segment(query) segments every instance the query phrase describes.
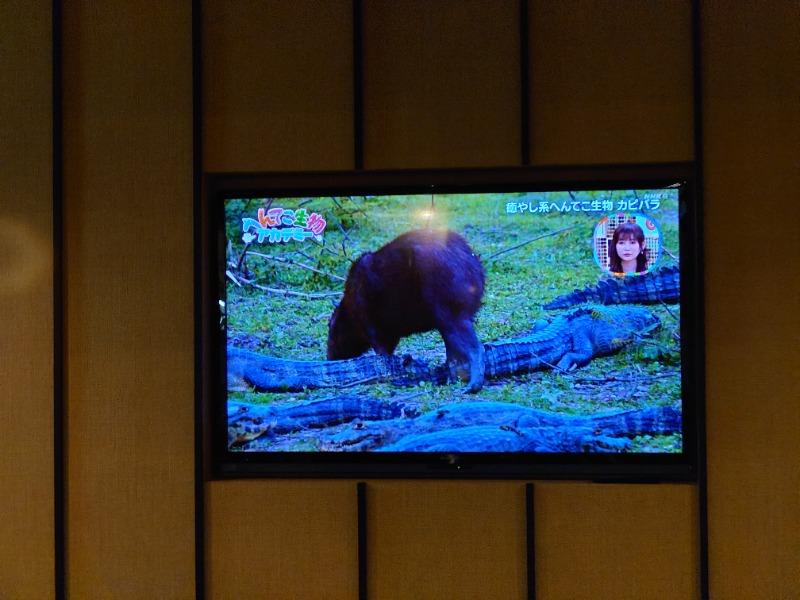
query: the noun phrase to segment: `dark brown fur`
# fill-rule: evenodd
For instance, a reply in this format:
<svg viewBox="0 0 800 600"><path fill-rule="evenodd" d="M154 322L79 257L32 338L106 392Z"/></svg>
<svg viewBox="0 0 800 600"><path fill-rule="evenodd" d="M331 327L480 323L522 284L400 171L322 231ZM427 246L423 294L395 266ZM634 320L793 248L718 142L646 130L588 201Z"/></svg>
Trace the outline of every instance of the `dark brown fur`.
<svg viewBox="0 0 800 600"><path fill-rule="evenodd" d="M469 367L468 392L476 392L482 387L484 374L483 348L474 331L473 320L481 305L485 281L481 263L464 239L453 231L422 229L407 232L376 251L365 253L354 262L348 274L343 299L330 319L327 352L328 360L352 358L366 352L371 346L378 354L392 355L401 338L417 333L438 329L444 341L448 363L453 367L467 363Z"/></svg>

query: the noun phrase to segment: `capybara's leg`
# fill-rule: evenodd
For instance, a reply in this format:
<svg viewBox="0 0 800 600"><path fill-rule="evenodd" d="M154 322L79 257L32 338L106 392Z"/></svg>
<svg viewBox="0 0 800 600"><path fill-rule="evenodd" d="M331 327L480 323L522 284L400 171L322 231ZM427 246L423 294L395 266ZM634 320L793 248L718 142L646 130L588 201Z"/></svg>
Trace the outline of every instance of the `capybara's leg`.
<svg viewBox="0 0 800 600"><path fill-rule="evenodd" d="M455 376L460 377L460 371L464 365L468 365L469 382L465 390L468 393L476 393L482 388L485 374L484 349L477 337L471 320L465 319L440 330L446 348L448 365Z"/></svg>

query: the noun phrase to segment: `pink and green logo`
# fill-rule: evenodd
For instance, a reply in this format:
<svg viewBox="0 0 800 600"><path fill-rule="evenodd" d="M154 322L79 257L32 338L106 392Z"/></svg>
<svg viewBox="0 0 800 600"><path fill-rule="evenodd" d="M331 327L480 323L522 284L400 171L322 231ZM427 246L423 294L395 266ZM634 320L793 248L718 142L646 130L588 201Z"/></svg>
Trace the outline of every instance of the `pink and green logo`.
<svg viewBox="0 0 800 600"><path fill-rule="evenodd" d="M278 207L272 208L258 208L257 219L246 217L242 218L243 241L249 244L256 240L259 244L266 243L286 243L292 241L302 242L314 236L322 235L327 225L326 220L317 213L310 213L304 208L294 210Z"/></svg>

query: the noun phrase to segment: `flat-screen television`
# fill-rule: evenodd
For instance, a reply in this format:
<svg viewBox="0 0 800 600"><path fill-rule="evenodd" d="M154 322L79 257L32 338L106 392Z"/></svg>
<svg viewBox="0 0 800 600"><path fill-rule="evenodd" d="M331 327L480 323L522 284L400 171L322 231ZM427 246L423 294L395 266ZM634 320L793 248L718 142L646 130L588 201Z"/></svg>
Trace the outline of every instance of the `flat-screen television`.
<svg viewBox="0 0 800 600"><path fill-rule="evenodd" d="M696 478L703 403L703 344L700 209L690 164L620 166L206 175L198 208L197 248L200 391L212 476L490 478L650 481L690 481Z"/></svg>

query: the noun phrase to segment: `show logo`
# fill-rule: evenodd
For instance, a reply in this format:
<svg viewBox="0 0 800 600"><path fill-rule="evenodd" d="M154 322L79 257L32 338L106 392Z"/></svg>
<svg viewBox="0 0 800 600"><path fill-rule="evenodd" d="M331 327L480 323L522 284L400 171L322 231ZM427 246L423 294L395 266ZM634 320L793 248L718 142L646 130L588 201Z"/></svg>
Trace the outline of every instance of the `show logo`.
<svg viewBox="0 0 800 600"><path fill-rule="evenodd" d="M291 241L302 242L312 237L322 235L327 225L326 220L317 213L309 213L305 208L289 209L278 207L272 208L259 208L256 219L249 217L242 218L243 241L248 245L256 240L259 244L268 243L286 243Z"/></svg>

